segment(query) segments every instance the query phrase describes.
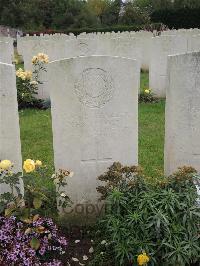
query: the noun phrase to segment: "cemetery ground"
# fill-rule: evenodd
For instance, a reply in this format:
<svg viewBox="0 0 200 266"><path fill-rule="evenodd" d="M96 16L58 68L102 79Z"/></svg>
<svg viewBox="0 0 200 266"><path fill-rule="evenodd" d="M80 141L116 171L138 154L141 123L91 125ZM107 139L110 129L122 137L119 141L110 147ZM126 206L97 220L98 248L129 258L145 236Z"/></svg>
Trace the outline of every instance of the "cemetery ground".
<svg viewBox="0 0 200 266"><path fill-rule="evenodd" d="M0 248L0 265L36 265L53 266L70 265L107 266L145 266L149 265L198 266L200 259L200 215L198 191L200 182L199 167L199 98L199 63L200 53L192 53L177 55L171 53L186 52L200 38L192 38L190 29L181 36L155 35L138 32L148 41L138 42L135 34L128 34L126 46L123 38L107 38L112 33L84 42L77 37L67 36L68 40L57 34L51 36L19 38L17 45L20 56L16 56L16 84L14 67L1 63L1 88L1 109L5 111L2 117L1 144L2 158L11 158L0 161L1 191L7 191L1 195ZM149 73L142 71L140 76L138 63L127 58L139 60L143 69L149 69ZM7 48L3 42L3 48L11 55L11 42ZM21 170L22 162L23 158L23 175L14 173ZM50 97L52 101L52 111L49 100L41 101ZM141 80L140 93L138 93L139 78ZM11 57L4 59L11 64ZM100 53L94 47L105 50ZM88 53L94 56L81 57ZM95 56L104 53L110 56ZM10 193L5 185L10 184ZM62 59L74 56L70 60ZM186 140L190 136L192 143ZM47 76L42 72L47 71ZM19 112L18 118L17 101Z"/></svg>
<svg viewBox="0 0 200 266"><path fill-rule="evenodd" d="M180 238L180 247L175 236L174 241L168 238L168 232L163 239L163 244L156 242L156 249L160 250L163 248L165 256L171 256L169 251L165 251L164 247L168 240L171 244L170 249L174 249L174 261L181 251L187 262L187 256L195 260L191 262L196 262L197 253L196 238L194 241L193 253L187 248L187 255L185 255L186 250L182 235L188 236L187 229L182 227L181 235L175 228L170 228L161 215L162 207L167 205L167 216L170 220L169 226L176 221L178 226L182 224L182 220L176 213L176 201L185 203L185 206L189 206L189 202L193 199L193 192L189 186L173 195L171 193L170 184L174 189L179 182L179 173L169 178L169 182L164 177L164 140L165 108L165 100L158 99L158 101L149 103L139 103L139 165L144 169L143 173L147 178L145 183L143 178L137 168L118 168L117 164L112 166L118 174L125 172L134 176L135 186L128 178L126 181L128 186L123 194L122 201L122 211L126 210L124 216L118 216L117 206L112 198L115 194L115 188L112 192L112 196L108 202L114 209L105 214L95 225L85 226L73 222L70 224L68 216L60 217L57 212L55 184L52 179L49 179L54 172L53 143L51 112L50 108L45 110L37 109L19 109L23 161L28 158L42 160L43 166L46 165L45 176L41 177L34 173L31 179L25 179L25 185L34 182L35 188L47 188L48 193L47 195L48 201L45 201L37 213L43 217L52 217L59 227L59 232L67 238L68 244L66 251L62 255L56 258L62 260L63 265L114 266L114 265L135 266L136 256L139 265L147 265L149 258L146 254L150 255L151 262L154 261L154 251L150 253L148 244L138 252L138 244L141 239L146 243L147 238L151 235L153 239L149 241L155 241L155 231L161 223L168 228L166 232L170 230L170 234L178 234L178 241ZM142 219L142 228L134 223L132 225L132 219L137 219L137 214L139 210L141 217L151 217L156 220L155 227L146 223L147 229L144 235ZM147 72L141 72L141 91L149 91L149 81ZM184 168L181 173L183 183L188 181L190 168ZM197 219L192 216L188 221L188 226L191 228ZM150 209L140 207L144 204L151 205ZM192 231L191 236L196 235L196 226ZM109 230L109 224L116 219L120 224L111 223ZM142 258L142 264L139 263L139 258ZM108 230L106 236L104 229ZM199 264L186 264L195 266ZM185 262L179 266L186 265ZM117 237L117 241L112 242ZM183 211L181 208L181 217ZM135 212L130 215L131 211ZM127 205L123 205L125 201ZM104 194L98 190L102 195ZM119 258L120 262L116 260Z"/></svg>
<svg viewBox="0 0 200 266"><path fill-rule="evenodd" d="M161 100L156 103L139 103L139 163L144 169L145 174L153 177L163 173L163 160L164 138L164 115L165 101ZM50 109L45 110L31 109L23 109L19 111L20 119L21 136L22 144L22 151L23 159L30 158L37 158L43 162L47 167L47 174L48 176L52 175L54 170L53 163L53 138L51 128L51 113ZM61 230L66 230L66 234L69 238L69 251L65 259L70 261L70 257L75 257L81 260L82 256L86 254L88 255L88 251L92 245L91 239L93 238L93 233L88 232L88 228L81 228L82 232L75 227L68 231L67 227ZM35 181L38 186L45 186L52 190L52 195L55 195L53 182L51 180L44 184L44 180L36 176ZM148 73L144 71L141 75L141 89L148 88ZM51 197L52 204L56 206L56 201L55 197ZM81 238L81 242L76 244L75 241ZM52 216L52 213L46 213L44 214ZM57 221L62 224L64 221ZM75 261L73 265L77 265Z"/></svg>

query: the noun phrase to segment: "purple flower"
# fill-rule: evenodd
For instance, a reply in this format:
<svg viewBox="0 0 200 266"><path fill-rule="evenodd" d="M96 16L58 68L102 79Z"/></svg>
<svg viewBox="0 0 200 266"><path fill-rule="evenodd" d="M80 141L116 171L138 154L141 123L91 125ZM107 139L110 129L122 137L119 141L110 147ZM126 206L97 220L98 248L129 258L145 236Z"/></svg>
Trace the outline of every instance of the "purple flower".
<svg viewBox="0 0 200 266"><path fill-rule="evenodd" d="M31 266L35 265L54 266L60 266L63 264L57 260L49 261L44 263L40 262L44 255L48 250L48 254L54 256L54 253L58 255L58 251L66 250L68 243L66 238L59 235L57 226L53 223L52 219L46 218L40 218L36 221L30 224L22 223L24 222L17 221L16 217L12 217L8 218L6 217L0 216L0 240L1 244L0 251L0 256L3 260L3 264L8 265L20 265ZM31 248L30 243L34 236L36 238L40 241L40 247L38 252ZM40 226L45 228L44 232L40 233L36 230ZM29 227L31 229L29 233L25 233ZM47 237L50 235L52 237Z"/></svg>

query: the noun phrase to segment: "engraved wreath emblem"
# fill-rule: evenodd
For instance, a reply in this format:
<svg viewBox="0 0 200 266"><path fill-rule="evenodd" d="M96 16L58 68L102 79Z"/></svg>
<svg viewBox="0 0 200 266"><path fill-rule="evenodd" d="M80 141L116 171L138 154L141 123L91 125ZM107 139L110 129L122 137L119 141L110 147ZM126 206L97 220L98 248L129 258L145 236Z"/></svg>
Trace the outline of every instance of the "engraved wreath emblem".
<svg viewBox="0 0 200 266"><path fill-rule="evenodd" d="M94 108L99 108L106 104L113 96L114 89L113 80L111 76L110 76L108 72L100 68L87 68L81 73L80 78L76 81L75 86L75 91L78 98L81 103L89 107Z"/></svg>

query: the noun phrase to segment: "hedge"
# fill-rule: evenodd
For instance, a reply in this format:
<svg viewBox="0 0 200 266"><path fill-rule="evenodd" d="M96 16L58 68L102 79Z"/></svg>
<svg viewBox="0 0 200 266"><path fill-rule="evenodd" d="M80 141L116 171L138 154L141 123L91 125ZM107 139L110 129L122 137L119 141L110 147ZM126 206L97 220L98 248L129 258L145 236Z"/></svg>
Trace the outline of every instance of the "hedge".
<svg viewBox="0 0 200 266"><path fill-rule="evenodd" d="M186 28L199 28L200 26L200 8L194 9L187 8L184 8L180 9L165 9L156 11L151 14L151 18L152 22L156 23L161 22L159 23L163 23L166 25L171 29L173 28L177 29L182 28L188 29Z"/></svg>
<svg viewBox="0 0 200 266"><path fill-rule="evenodd" d="M110 27L89 28L83 28L77 29L71 28L64 30L55 30L51 29L40 31L33 31L24 33L24 34L35 35L33 34L40 35L41 33L46 34L63 33L65 34L74 33L72 34L78 35L83 32L89 33L94 32L112 32L112 31L116 32L121 31L119 32L128 31L135 31L146 30L151 31L155 29L157 29L159 30L162 25L160 24L162 23L152 23L154 24L142 25L131 25L133 26L118 25Z"/></svg>

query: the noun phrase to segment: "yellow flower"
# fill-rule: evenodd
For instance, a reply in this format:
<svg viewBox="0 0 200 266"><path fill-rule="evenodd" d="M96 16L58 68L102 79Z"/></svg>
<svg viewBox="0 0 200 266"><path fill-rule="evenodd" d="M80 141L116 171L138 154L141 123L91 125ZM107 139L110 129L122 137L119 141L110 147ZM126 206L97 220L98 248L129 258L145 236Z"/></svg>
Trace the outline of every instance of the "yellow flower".
<svg viewBox="0 0 200 266"><path fill-rule="evenodd" d="M145 252L144 252L138 256L137 261L139 266L146 265L149 261L150 260L148 256L147 256Z"/></svg>
<svg viewBox="0 0 200 266"><path fill-rule="evenodd" d="M35 162L33 160L29 159L25 160L27 161L24 161L23 169L27 172L25 173L29 173L35 170Z"/></svg>
<svg viewBox="0 0 200 266"><path fill-rule="evenodd" d="M32 71L25 71L25 76L27 80L31 80L32 76Z"/></svg>
<svg viewBox="0 0 200 266"><path fill-rule="evenodd" d="M22 79L23 80L30 80L32 77L32 72L30 71L23 71L22 67L21 69L20 67L16 72L16 76Z"/></svg>
<svg viewBox="0 0 200 266"><path fill-rule="evenodd" d="M38 61L38 57L37 56L33 56L32 60L32 64L36 64Z"/></svg>
<svg viewBox="0 0 200 266"><path fill-rule="evenodd" d="M16 71L16 76L19 77L21 77L22 72L23 74L23 70L24 69L20 68Z"/></svg>
<svg viewBox="0 0 200 266"><path fill-rule="evenodd" d="M34 85L34 86L38 85L38 82L34 80L32 80L31 82L30 80L30 85Z"/></svg>
<svg viewBox="0 0 200 266"><path fill-rule="evenodd" d="M143 91L147 94L151 93L150 92L150 90L149 89L145 89L145 91Z"/></svg>
<svg viewBox="0 0 200 266"><path fill-rule="evenodd" d="M42 166L42 162L40 160L36 160L35 165L36 166Z"/></svg>
<svg viewBox="0 0 200 266"><path fill-rule="evenodd" d="M12 164L10 160L2 160L0 163L0 169L7 170L12 166Z"/></svg>
<svg viewBox="0 0 200 266"><path fill-rule="evenodd" d="M47 55L43 53L38 53L37 57L40 62L48 64L46 63L49 63L49 59L48 55Z"/></svg>

